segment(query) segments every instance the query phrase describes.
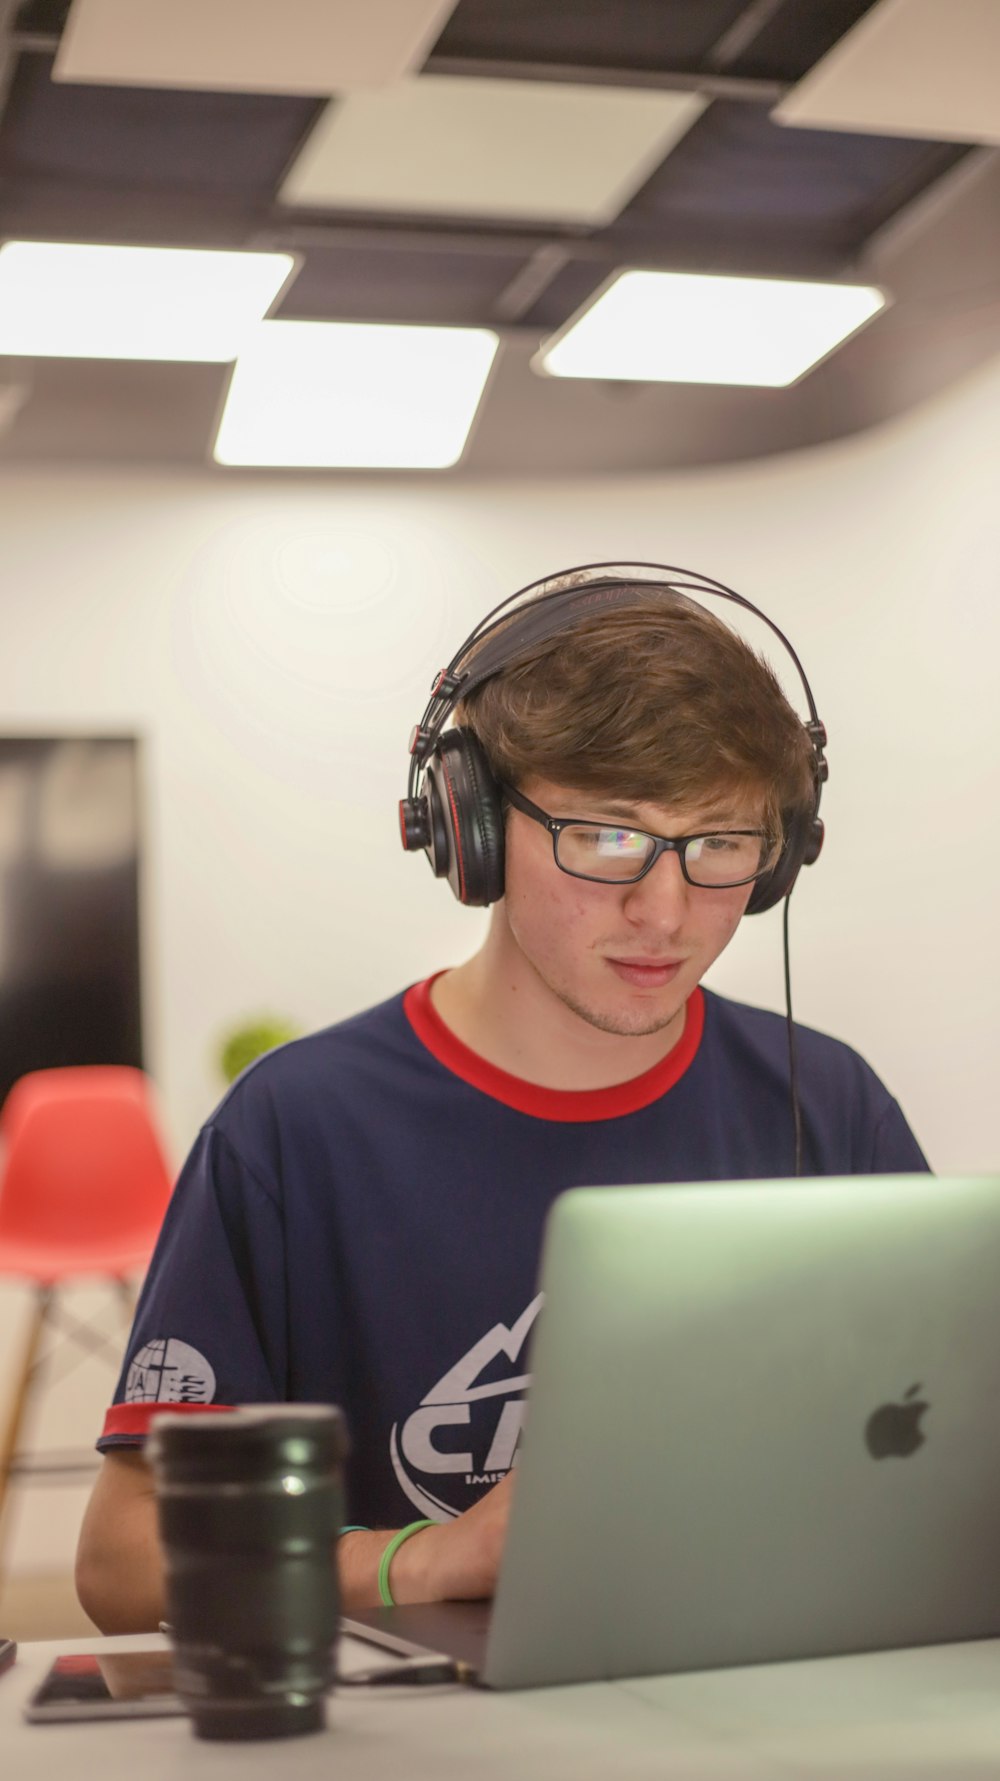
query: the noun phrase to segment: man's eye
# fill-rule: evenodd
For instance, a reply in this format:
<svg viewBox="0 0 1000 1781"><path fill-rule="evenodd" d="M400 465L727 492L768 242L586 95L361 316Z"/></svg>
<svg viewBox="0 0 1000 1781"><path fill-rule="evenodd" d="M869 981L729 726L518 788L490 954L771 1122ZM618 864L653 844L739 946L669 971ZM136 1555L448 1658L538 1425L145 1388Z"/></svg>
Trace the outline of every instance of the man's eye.
<svg viewBox="0 0 1000 1781"><path fill-rule="evenodd" d="M746 838L721 834L703 837L702 846L705 850L718 853L737 852L745 845Z"/></svg>

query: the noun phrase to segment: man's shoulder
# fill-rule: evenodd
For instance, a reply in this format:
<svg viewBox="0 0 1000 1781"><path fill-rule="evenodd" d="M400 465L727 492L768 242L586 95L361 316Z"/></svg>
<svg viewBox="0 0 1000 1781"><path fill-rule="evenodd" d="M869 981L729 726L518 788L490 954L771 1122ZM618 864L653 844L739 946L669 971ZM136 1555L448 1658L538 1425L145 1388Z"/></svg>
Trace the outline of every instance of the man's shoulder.
<svg viewBox="0 0 1000 1781"><path fill-rule="evenodd" d="M386 1000L277 1047L255 1060L236 1078L218 1104L209 1123L232 1139L250 1124L258 1128L308 1114L311 1122L348 1104L360 1111L366 1100L381 1089L391 1089L406 1070L412 1068L419 1049L404 1010L405 992L400 992Z"/></svg>
<svg viewBox="0 0 1000 1781"><path fill-rule="evenodd" d="M278 1080L306 1075L316 1070L326 1070L332 1058L357 1056L360 1052L390 1047L407 1037L410 1031L404 1010L407 991L401 991L382 1001L283 1044L264 1054L248 1067L232 1086L237 1087L256 1078Z"/></svg>
<svg viewBox="0 0 1000 1781"><path fill-rule="evenodd" d="M787 1073L788 1043L787 1018L784 1014L729 998L703 988L706 1014L705 1033L708 1044L748 1059L757 1058L763 1064L775 1063ZM811 1071L877 1079L871 1067L858 1051L844 1041L818 1029L794 1021L796 1051L800 1066Z"/></svg>
<svg viewBox="0 0 1000 1781"><path fill-rule="evenodd" d="M795 1022L798 1097L806 1135L807 1173L845 1174L923 1171L930 1166L892 1093L864 1057L844 1040ZM741 1107L752 1128L759 1125L763 1107L787 1107L789 1080L789 1053L786 1016L745 1004L706 991L705 1033L702 1050L708 1071L716 1071L716 1086L732 1109Z"/></svg>

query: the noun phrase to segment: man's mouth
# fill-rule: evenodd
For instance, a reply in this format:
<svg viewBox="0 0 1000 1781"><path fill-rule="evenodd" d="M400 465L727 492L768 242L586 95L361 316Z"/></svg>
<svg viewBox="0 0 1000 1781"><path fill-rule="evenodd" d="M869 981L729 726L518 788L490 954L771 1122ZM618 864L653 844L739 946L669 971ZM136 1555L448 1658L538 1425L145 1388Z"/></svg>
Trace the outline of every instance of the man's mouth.
<svg viewBox="0 0 1000 1781"><path fill-rule="evenodd" d="M606 961L621 979L639 987L654 988L661 987L672 981L679 971L684 961L680 959L623 958L619 959L608 957Z"/></svg>

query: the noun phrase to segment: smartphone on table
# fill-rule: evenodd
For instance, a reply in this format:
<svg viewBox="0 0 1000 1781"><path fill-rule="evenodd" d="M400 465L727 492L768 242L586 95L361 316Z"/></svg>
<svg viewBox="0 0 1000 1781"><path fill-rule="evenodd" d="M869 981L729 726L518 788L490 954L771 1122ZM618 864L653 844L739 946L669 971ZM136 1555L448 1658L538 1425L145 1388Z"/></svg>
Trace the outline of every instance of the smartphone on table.
<svg viewBox="0 0 1000 1781"><path fill-rule="evenodd" d="M169 1650L57 1656L44 1679L25 1704L25 1718L34 1723L178 1715L186 1711L175 1690L172 1654Z"/></svg>

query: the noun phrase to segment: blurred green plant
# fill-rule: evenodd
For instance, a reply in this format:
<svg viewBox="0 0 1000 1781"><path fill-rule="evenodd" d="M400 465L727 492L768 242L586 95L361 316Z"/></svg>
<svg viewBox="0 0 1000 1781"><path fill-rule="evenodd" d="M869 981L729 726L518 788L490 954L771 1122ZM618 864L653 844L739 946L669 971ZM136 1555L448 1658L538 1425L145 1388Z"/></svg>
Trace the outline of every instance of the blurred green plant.
<svg viewBox="0 0 1000 1781"><path fill-rule="evenodd" d="M299 1036L299 1030L285 1018L271 1015L263 1015L237 1027L222 1037L217 1055L217 1062L225 1081L231 1084L238 1075L261 1055Z"/></svg>

